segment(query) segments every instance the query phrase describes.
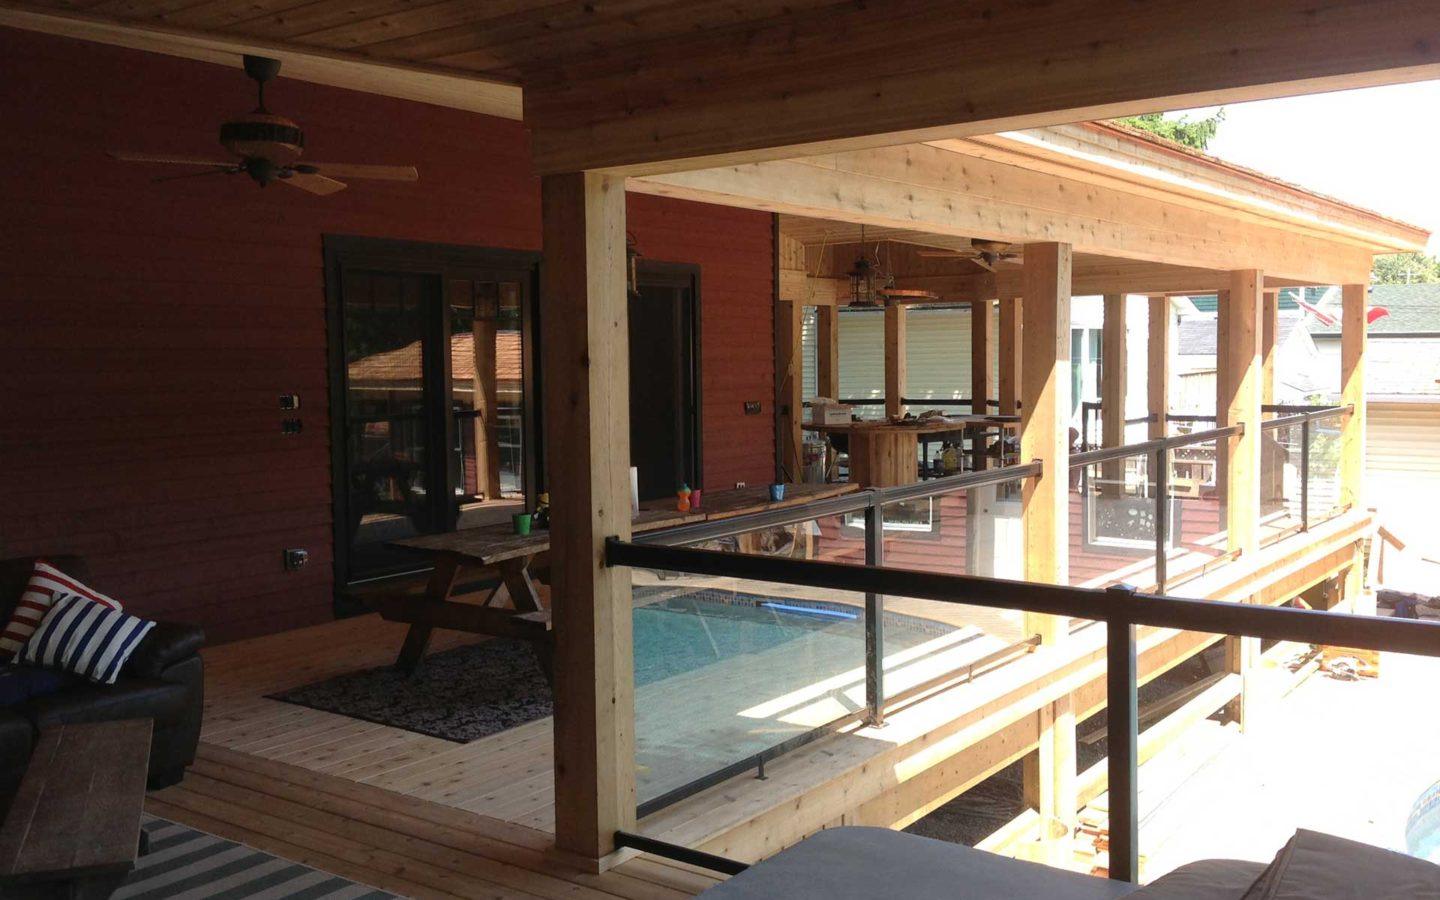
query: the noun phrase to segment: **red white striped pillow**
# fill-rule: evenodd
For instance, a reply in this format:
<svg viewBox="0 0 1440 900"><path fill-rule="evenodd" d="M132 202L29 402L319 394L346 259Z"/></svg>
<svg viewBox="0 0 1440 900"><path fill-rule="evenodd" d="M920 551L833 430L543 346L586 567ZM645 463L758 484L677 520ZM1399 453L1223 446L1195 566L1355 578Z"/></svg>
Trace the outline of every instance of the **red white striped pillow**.
<svg viewBox="0 0 1440 900"><path fill-rule="evenodd" d="M121 610L121 604L109 597L93 590L43 560L37 560L33 572L9 622L0 636L0 660L9 661L16 656L40 624L54 603L63 596L72 595L84 597L115 610Z"/></svg>

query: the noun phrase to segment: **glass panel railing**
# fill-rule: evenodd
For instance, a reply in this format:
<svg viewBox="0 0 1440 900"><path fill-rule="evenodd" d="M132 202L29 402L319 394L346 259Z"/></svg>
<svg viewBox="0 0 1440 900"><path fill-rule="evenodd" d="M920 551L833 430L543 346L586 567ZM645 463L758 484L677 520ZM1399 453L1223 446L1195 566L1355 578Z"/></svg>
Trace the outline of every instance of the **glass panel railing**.
<svg viewBox="0 0 1440 900"><path fill-rule="evenodd" d="M1124 582L1149 591L1156 586L1157 515L1156 486L1153 470L1154 453L1137 453L1097 463L1072 466L1070 473L1069 512L1069 583L1074 586L1101 588Z"/></svg>
<svg viewBox="0 0 1440 900"><path fill-rule="evenodd" d="M833 723L865 709L865 596L859 593L785 585L742 579L637 569L633 571L637 792L641 810L659 808L727 777L763 764L763 759L822 732ZM890 637L900 649L910 637L899 626ZM914 641L931 639L921 632Z"/></svg>
<svg viewBox="0 0 1440 900"><path fill-rule="evenodd" d="M1168 450L1167 494L1172 510L1165 562L1166 584L1172 587L1202 572L1225 557L1227 553L1227 498L1221 466L1227 437L1173 447Z"/></svg>
<svg viewBox="0 0 1440 900"><path fill-rule="evenodd" d="M1024 537L1021 525L1021 486L1019 480L955 490L881 505L883 558L885 566L946 574L983 576L1024 580ZM1024 614L1015 611L889 595L884 597L884 697L888 700L962 668L983 666L1002 657L1029 637L1024 631ZM931 640L901 646L895 643L893 627L928 632Z"/></svg>
<svg viewBox="0 0 1440 900"><path fill-rule="evenodd" d="M1302 479L1304 427L1302 423L1281 421L1263 424L1261 434L1261 476L1260 538L1262 546L1282 539L1304 528Z"/></svg>
<svg viewBox="0 0 1440 900"><path fill-rule="evenodd" d="M1332 416L1314 419L1308 423L1308 449L1305 473L1306 520L1310 528L1341 512L1340 483L1341 432L1347 413L1337 413Z"/></svg>

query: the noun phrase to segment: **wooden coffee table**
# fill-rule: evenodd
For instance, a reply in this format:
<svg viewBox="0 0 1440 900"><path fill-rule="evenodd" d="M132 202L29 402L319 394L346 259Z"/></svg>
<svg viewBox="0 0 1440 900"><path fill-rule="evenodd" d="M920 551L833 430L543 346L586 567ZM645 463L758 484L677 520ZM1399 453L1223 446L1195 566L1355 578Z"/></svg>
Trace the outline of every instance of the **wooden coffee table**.
<svg viewBox="0 0 1440 900"><path fill-rule="evenodd" d="M12 805L0 830L0 885L6 898L68 897L89 899L109 897L134 867L142 836L141 819L147 779L152 723L148 718L104 723L69 724L43 728Z"/></svg>

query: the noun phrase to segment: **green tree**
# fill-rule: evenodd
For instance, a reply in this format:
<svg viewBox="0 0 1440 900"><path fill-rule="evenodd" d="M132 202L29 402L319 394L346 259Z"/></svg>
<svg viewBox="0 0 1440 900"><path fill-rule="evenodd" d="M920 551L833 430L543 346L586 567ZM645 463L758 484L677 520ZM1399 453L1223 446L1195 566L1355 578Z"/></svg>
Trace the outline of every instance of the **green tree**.
<svg viewBox="0 0 1440 900"><path fill-rule="evenodd" d="M1197 150L1204 151L1215 136L1224 118L1223 108L1206 117L1191 120L1188 116L1168 116L1164 113L1153 113L1118 119L1120 123L1153 133Z"/></svg>
<svg viewBox="0 0 1440 900"><path fill-rule="evenodd" d="M1412 252L1379 256L1375 258L1372 269L1371 284L1440 283L1440 262L1437 258L1421 252Z"/></svg>

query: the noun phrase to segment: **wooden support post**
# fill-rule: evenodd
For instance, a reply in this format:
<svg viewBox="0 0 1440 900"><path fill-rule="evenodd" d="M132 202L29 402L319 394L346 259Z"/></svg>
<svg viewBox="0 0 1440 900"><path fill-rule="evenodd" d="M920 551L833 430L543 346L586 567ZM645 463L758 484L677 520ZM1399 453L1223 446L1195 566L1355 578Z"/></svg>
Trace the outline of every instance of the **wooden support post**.
<svg viewBox="0 0 1440 900"><path fill-rule="evenodd" d="M1102 446L1110 447L1124 445L1125 439L1127 362L1126 296L1122 294L1107 294L1103 298L1102 353L1101 386Z"/></svg>
<svg viewBox="0 0 1440 900"><path fill-rule="evenodd" d="M1147 375L1148 409L1151 419L1148 428L1148 438L1155 439L1166 437L1168 429L1167 418L1169 407L1171 309L1169 298L1164 295L1148 297L1148 371Z"/></svg>
<svg viewBox="0 0 1440 900"><path fill-rule="evenodd" d="M1263 275L1258 270L1240 270L1231 273L1228 293L1222 294L1218 309L1216 414L1220 427L1243 423L1244 434L1227 439L1217 461L1217 476L1224 471L1228 549L1248 555L1258 552L1261 503L1261 388L1262 370L1260 350ZM1226 637L1226 652L1228 669L1242 676L1241 694L1229 705L1230 716L1244 728L1247 724L1250 670L1259 650L1257 638Z"/></svg>
<svg viewBox="0 0 1440 900"><path fill-rule="evenodd" d="M1126 388L1128 375L1126 306L1128 298L1123 294L1108 294L1103 297L1102 345L1102 368L1100 380L1101 415L1102 420L1101 445L1107 447L1121 446L1126 443ZM1124 478L1125 466L1123 459L1102 464L1101 480L1103 493L1112 496L1119 496Z"/></svg>
<svg viewBox="0 0 1440 900"><path fill-rule="evenodd" d="M971 305L971 376L972 414L985 415L989 413L988 400L993 394L992 385L995 367L995 342L990 338L994 320L993 305L990 300L975 300ZM983 429L972 429L972 454L973 468L978 471L987 468L986 441Z"/></svg>
<svg viewBox="0 0 1440 900"><path fill-rule="evenodd" d="M551 499L551 568L554 633L554 741L556 853L590 868L605 868L613 857L615 830L634 828L636 804L634 730L632 594L629 570L604 566L604 539L630 536L628 303L625 268L625 180L619 177L584 172L542 178L543 300L548 314L542 319L548 476Z"/></svg>
<svg viewBox="0 0 1440 900"><path fill-rule="evenodd" d="M1339 476L1339 503L1355 509L1363 509L1367 416L1365 386L1365 357L1367 345L1367 285L1351 284L1342 287L1341 384L1340 403L1352 406L1353 412L1344 421L1341 432Z"/></svg>
<svg viewBox="0 0 1440 900"><path fill-rule="evenodd" d="M1278 331L1278 291L1268 290L1263 292L1261 348L1262 370L1262 405L1272 405L1275 401L1275 374Z"/></svg>
<svg viewBox="0 0 1440 900"><path fill-rule="evenodd" d="M1039 243L1025 245L1023 267L1023 355L1021 411L1021 463L1039 461L1043 468L1042 476L1024 480L1022 526L1025 537L1025 580L1063 585L1068 582L1069 473L1070 353L1070 294L1072 255L1069 244ZM1026 614L1026 630L1030 634L1039 634L1045 643L1058 642L1068 631L1068 621L1061 617Z"/></svg>
<svg viewBox="0 0 1440 900"><path fill-rule="evenodd" d="M802 430L804 413L802 392L803 388L802 351L803 305L798 302L779 301L776 310L776 347L777 351L776 412L780 469L777 480L799 482L801 477Z"/></svg>
<svg viewBox="0 0 1440 900"><path fill-rule="evenodd" d="M816 371L816 395L839 400L838 311L835 306L818 306L817 311L816 344L817 348Z"/></svg>
<svg viewBox="0 0 1440 900"><path fill-rule="evenodd" d="M884 310L884 349L886 417L898 417L904 414L903 396L906 390L907 365L906 360L906 314L908 307L901 304L887 304Z"/></svg>
<svg viewBox="0 0 1440 900"><path fill-rule="evenodd" d="M1019 415L1020 377L1022 360L1021 351L1022 339L1021 335L1022 301L1018 296L1001 300L999 315L999 365L998 386L999 414L1007 416Z"/></svg>
<svg viewBox="0 0 1440 900"><path fill-rule="evenodd" d="M1231 273L1229 294L1219 306L1217 344L1218 361L1216 414L1220 427L1243 424L1244 434L1226 440L1227 525L1229 549L1249 554L1258 550L1258 520L1260 511L1261 373L1259 349L1262 277L1258 270L1242 270Z"/></svg>

